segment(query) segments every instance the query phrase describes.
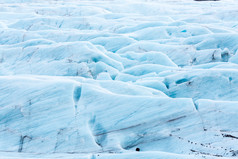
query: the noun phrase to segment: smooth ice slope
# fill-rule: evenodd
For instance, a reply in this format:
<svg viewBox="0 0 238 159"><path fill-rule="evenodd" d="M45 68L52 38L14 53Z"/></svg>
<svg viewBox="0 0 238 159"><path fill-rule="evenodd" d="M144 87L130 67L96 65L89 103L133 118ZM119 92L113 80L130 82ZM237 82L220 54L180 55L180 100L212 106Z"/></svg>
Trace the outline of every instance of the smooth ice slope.
<svg viewBox="0 0 238 159"><path fill-rule="evenodd" d="M109 159L147 158L152 159L229 158L238 157L238 149L237 117L238 109L238 31L237 15L238 2L231 0L210 1L176 0L140 0L136 1L128 0L91 1L83 0L49 0L45 1L35 0L0 0L0 159L52 159L56 158ZM140 152L135 151L138 147Z"/></svg>

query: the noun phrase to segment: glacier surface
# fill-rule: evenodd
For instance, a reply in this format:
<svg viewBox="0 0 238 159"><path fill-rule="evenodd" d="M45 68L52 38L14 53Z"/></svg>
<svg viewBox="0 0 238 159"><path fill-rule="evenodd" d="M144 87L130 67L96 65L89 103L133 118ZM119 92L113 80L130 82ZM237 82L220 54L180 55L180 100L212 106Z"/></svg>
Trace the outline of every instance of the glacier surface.
<svg viewBox="0 0 238 159"><path fill-rule="evenodd" d="M59 158L76 159L117 159L140 158L158 159L223 158L234 158L238 156L238 117L238 26L237 1L233 0L207 1L200 2L191 0L99 0L49 0L45 1L35 0L0 0L0 159L54 159ZM139 148L140 152L135 150Z"/></svg>

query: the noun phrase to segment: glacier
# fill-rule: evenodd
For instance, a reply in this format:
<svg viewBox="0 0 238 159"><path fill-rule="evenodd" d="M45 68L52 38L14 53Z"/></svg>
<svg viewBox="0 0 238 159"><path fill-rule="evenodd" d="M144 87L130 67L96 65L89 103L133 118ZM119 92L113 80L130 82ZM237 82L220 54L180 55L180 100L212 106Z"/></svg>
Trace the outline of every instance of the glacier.
<svg viewBox="0 0 238 159"><path fill-rule="evenodd" d="M205 158L209 159L220 158L236 158L238 154L238 132L237 128L238 120L238 30L238 16L237 12L238 4L237 0L204 1L182 0L51 0L44 1L35 0L0 0L0 159L54 159L59 158L76 159L127 159L131 158L150 159L178 159Z"/></svg>

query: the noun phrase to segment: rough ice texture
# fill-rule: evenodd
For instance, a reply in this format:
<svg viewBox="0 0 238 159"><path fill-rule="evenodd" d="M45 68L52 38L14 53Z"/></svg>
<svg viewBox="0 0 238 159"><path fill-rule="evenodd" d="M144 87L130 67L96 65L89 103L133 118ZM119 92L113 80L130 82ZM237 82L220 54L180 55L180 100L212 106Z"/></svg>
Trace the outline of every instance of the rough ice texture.
<svg viewBox="0 0 238 159"><path fill-rule="evenodd" d="M232 0L198 2L191 0L140 0L136 1L124 0L97 1L53 0L42 1L38 0L0 0L0 158L9 159L41 159L56 158L109 159L146 158L155 159L162 158L171 159L178 158L182 159L199 158L230 158L238 156L238 117L238 53L238 25L237 2ZM138 147L140 152L135 151Z"/></svg>

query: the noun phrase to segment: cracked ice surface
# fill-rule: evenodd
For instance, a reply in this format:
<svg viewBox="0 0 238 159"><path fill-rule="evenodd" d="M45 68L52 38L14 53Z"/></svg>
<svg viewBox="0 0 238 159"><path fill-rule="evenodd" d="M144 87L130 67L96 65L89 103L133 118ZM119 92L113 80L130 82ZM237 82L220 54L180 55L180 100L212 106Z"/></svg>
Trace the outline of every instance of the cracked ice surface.
<svg viewBox="0 0 238 159"><path fill-rule="evenodd" d="M156 159L161 158L230 158L238 156L238 118L238 53L238 16L237 12L238 2L229 0L198 2L190 0L141 0L137 1L123 0L94 1L76 0L50 0L46 1L32 0L0 0L0 158L6 159L65 158L99 159L144 158ZM140 148L141 152L135 152L135 148Z"/></svg>

